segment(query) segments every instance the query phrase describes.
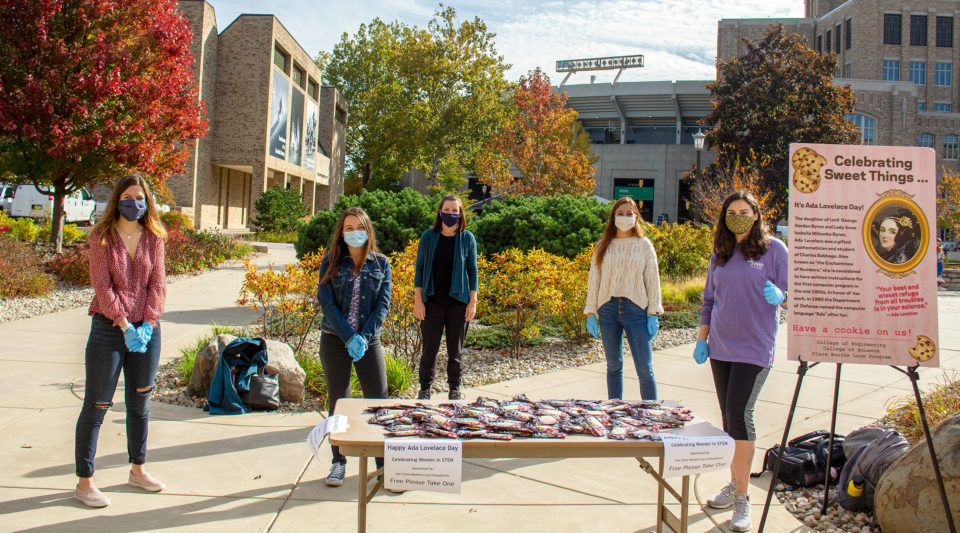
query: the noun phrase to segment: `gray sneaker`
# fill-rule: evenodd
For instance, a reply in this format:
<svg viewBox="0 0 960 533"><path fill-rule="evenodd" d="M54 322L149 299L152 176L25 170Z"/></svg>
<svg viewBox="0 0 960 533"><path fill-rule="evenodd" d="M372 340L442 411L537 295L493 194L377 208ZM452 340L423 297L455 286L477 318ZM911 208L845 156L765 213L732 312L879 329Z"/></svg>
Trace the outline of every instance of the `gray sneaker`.
<svg viewBox="0 0 960 533"><path fill-rule="evenodd" d="M421 389L418 395L417 399L422 400L430 400L431 396L430 389Z"/></svg>
<svg viewBox="0 0 960 533"><path fill-rule="evenodd" d="M333 487L342 486L345 475L345 463L334 462L326 479L326 485Z"/></svg>
<svg viewBox="0 0 960 533"><path fill-rule="evenodd" d="M734 500L734 508L733 515L731 519L729 529L734 532L745 532L750 530L752 526L749 496L744 493L737 493Z"/></svg>
<svg viewBox="0 0 960 533"><path fill-rule="evenodd" d="M707 505L713 508L722 509L728 508L733 505L736 491L736 485L734 481L731 481L728 485L723 488L717 495L707 500Z"/></svg>

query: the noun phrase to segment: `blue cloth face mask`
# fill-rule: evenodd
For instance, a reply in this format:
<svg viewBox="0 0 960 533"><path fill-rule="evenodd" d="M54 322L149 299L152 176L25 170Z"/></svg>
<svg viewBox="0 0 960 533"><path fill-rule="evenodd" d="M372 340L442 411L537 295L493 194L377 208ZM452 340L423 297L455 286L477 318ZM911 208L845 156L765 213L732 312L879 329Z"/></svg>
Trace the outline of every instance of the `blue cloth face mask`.
<svg viewBox="0 0 960 533"><path fill-rule="evenodd" d="M459 213L440 213L442 224L448 227L453 227L457 226L460 217Z"/></svg>
<svg viewBox="0 0 960 533"><path fill-rule="evenodd" d="M147 208L147 204L145 200L133 199L127 199L118 201L118 208L122 217L131 222L139 220L146 214Z"/></svg>
<svg viewBox="0 0 960 533"><path fill-rule="evenodd" d="M346 231L343 238L347 245L352 248L360 248L367 242L368 238L367 232L364 230L357 230L353 231Z"/></svg>

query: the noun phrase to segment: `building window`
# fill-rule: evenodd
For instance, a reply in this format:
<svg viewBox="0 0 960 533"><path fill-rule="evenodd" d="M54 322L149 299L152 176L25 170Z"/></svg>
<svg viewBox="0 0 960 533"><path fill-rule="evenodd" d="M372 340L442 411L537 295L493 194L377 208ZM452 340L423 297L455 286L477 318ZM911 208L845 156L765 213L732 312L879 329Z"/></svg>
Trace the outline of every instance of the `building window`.
<svg viewBox="0 0 960 533"><path fill-rule="evenodd" d="M937 63L935 66L935 86L950 86L952 81L952 63Z"/></svg>
<svg viewBox="0 0 960 533"><path fill-rule="evenodd" d="M336 107L335 114L335 118L336 122L344 125L346 124L347 116L346 111L340 107Z"/></svg>
<svg viewBox="0 0 960 533"><path fill-rule="evenodd" d="M845 22L845 49L852 49L852 19L847 19Z"/></svg>
<svg viewBox="0 0 960 533"><path fill-rule="evenodd" d="M927 15L910 15L910 46L927 46Z"/></svg>
<svg viewBox="0 0 960 533"><path fill-rule="evenodd" d="M884 44L892 44L897 45L901 44L901 14L884 14L883 41Z"/></svg>
<svg viewBox="0 0 960 533"><path fill-rule="evenodd" d="M917 105L918 111L926 111L926 103L923 101L919 101Z"/></svg>
<svg viewBox="0 0 960 533"><path fill-rule="evenodd" d="M952 103L934 103L934 112L950 113L952 109Z"/></svg>
<svg viewBox="0 0 960 533"><path fill-rule="evenodd" d="M817 52L822 54L822 48L823 36L821 35L817 37Z"/></svg>
<svg viewBox="0 0 960 533"><path fill-rule="evenodd" d="M837 24L835 28L835 50L838 55L841 51L841 46L842 42L841 35L841 25Z"/></svg>
<svg viewBox="0 0 960 533"><path fill-rule="evenodd" d="M319 86L317 82L312 78L308 78L308 94L315 100L319 101Z"/></svg>
<svg viewBox="0 0 960 533"><path fill-rule="evenodd" d="M827 30L825 37L826 52L829 54L831 52L832 40L832 32L831 30Z"/></svg>
<svg viewBox="0 0 960 533"><path fill-rule="evenodd" d="M876 130L876 122L874 119L864 115L856 114L848 114L847 119L856 125L861 134L861 144L868 145L874 145L877 143L875 134Z"/></svg>
<svg viewBox="0 0 960 533"><path fill-rule="evenodd" d="M953 31L953 17L949 16L936 16L936 47L940 47L947 48L952 47L953 43L952 33Z"/></svg>
<svg viewBox="0 0 960 533"><path fill-rule="evenodd" d="M298 64L294 64L294 67L291 76L293 83L297 86L301 88L305 88L306 76L304 69Z"/></svg>
<svg viewBox="0 0 960 533"><path fill-rule="evenodd" d="M952 159L954 160L958 158L958 147L960 147L960 142L957 135L946 135L944 138L944 152L943 159Z"/></svg>
<svg viewBox="0 0 960 533"><path fill-rule="evenodd" d="M909 64L909 81L918 85L925 85L925 62L919 61L911 61Z"/></svg>
<svg viewBox="0 0 960 533"><path fill-rule="evenodd" d="M843 77L848 79L852 77L851 73L852 69L852 65L849 63L845 63L844 68Z"/></svg>
<svg viewBox="0 0 960 533"><path fill-rule="evenodd" d="M900 81L900 61L896 60L883 60L883 64L882 79L885 81Z"/></svg>
<svg viewBox="0 0 960 533"><path fill-rule="evenodd" d="M273 61L275 66L281 70L286 73L288 72L289 60L290 56L277 46L275 46L274 55Z"/></svg>
<svg viewBox="0 0 960 533"><path fill-rule="evenodd" d="M934 135L927 133L922 133L918 135L917 147L929 147L931 148L934 147Z"/></svg>

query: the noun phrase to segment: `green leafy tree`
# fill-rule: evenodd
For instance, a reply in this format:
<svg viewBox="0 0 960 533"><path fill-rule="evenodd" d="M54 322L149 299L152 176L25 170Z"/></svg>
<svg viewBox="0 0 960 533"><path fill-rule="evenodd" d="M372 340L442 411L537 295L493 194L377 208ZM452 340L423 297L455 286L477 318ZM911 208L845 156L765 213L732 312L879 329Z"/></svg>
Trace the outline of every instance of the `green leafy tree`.
<svg viewBox="0 0 960 533"><path fill-rule="evenodd" d="M708 144L719 153L717 162L713 164L730 170L740 161L747 161L754 157L765 162L761 178L764 186L774 192L773 205L786 205L789 144L798 142L844 144L859 144L860 136L855 125L845 117L854 110L855 98L849 86L841 87L831 84L836 67L836 56L832 54L821 55L808 47L805 38L799 34L787 35L782 24L771 25L760 42L745 40L747 50L744 55L717 64L717 80L707 85L715 97L713 111L703 119L702 123L716 126L707 135Z"/></svg>
<svg viewBox="0 0 960 533"><path fill-rule="evenodd" d="M960 231L960 173L942 166L941 175L938 181L937 190L937 223L939 227L955 232Z"/></svg>
<svg viewBox="0 0 960 533"><path fill-rule="evenodd" d="M427 172L430 185L438 185L443 165L451 163L468 170L474 168L477 151L503 120L506 104L502 98L509 86L503 75L508 66L494 48L493 36L479 17L458 24L455 9L447 7L437 12L425 29L396 22L387 23L379 19L363 24L352 37L344 34L329 56L318 56L318 64L325 64L324 81L339 89L351 104L347 136L347 153L351 166L359 170L363 186L383 187L398 180L403 172L417 167Z"/></svg>
<svg viewBox="0 0 960 533"><path fill-rule="evenodd" d="M257 215L252 224L257 227L259 231L272 232L283 232L296 231L301 224L300 219L307 215L307 209L303 203L301 194L297 190L277 185L263 193L255 203Z"/></svg>

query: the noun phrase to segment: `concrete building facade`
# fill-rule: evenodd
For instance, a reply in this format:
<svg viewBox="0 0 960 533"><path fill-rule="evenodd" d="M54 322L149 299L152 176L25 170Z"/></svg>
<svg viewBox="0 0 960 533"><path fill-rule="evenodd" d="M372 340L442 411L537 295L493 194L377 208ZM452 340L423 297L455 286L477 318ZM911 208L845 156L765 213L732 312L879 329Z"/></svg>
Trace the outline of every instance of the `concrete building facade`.
<svg viewBox="0 0 960 533"><path fill-rule="evenodd" d="M802 34L811 48L824 54L833 53L838 56L834 84L849 85L854 91L857 101L854 114L850 117L859 127L864 144L932 147L936 150L938 173L943 166L957 171L960 166L958 155L960 148L960 84L955 75L960 67L960 42L956 20L960 18L960 4L950 0L935 0L900 2L889 0L806 0L804 19L723 19L718 23L718 59L724 62L745 52L742 38L759 41L770 24L783 23L788 31Z"/></svg>
<svg viewBox="0 0 960 533"><path fill-rule="evenodd" d="M186 173L171 177L168 184L178 208L193 218L196 229L247 229L254 214L254 204L267 189L278 185L299 190L309 213L332 207L343 188L345 150L344 146L348 105L336 88L320 86L321 73L310 56L274 16L242 14L219 33L213 7L204 0L180 0L179 5L193 31L194 76L199 89L198 99L204 102L209 129L207 135L194 143Z"/></svg>

